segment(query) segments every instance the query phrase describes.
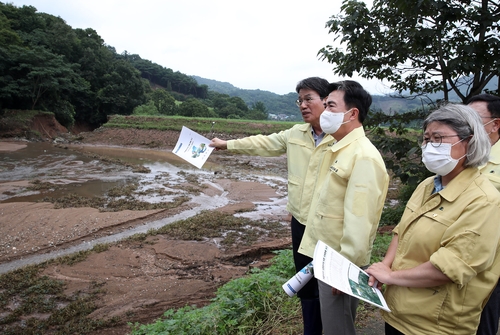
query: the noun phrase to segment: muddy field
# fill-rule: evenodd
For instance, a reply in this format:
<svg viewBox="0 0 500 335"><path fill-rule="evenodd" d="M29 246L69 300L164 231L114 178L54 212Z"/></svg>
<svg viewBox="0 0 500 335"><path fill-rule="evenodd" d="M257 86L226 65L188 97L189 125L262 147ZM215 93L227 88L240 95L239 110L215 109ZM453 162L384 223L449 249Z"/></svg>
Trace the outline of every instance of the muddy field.
<svg viewBox="0 0 500 335"><path fill-rule="evenodd" d="M76 135L52 135L47 143L56 148L90 156L91 160L64 160L64 168L37 174L35 186L33 180L0 180L0 272L4 273L25 263L40 262L39 256L50 258L60 252L87 249L114 236L127 236L73 264L54 263L45 267L42 274L64 281L66 295L89 293L99 288L97 307L90 317L106 320L113 318L113 326L94 332L94 334L126 334L129 329L127 322L151 323L168 309L192 305L203 306L213 298L218 287L230 280L245 275L251 267L263 267L273 255L272 251L290 247L289 216L286 210L286 157L262 158L231 154L226 151L213 152L199 175L192 167L182 166L173 172L156 171L146 184L143 172L136 172L137 164L124 164L102 153L133 152L149 159L176 160L170 153L178 138L178 132L108 129L99 129L92 132L83 132ZM167 208L111 210L108 196L107 210L97 207L86 207L80 196L60 201L28 201L39 192L44 192L49 184L61 195L73 192L67 180L89 180L89 170L94 178L104 171L111 171L115 178L126 180L120 188L125 189L130 176L141 175L139 185L147 184L151 187L151 180L165 189L152 197L174 205ZM192 229L206 237L164 234L156 234L141 238L134 238L133 232L147 232L152 222L156 227L202 215L201 227L214 225L209 212L243 218L258 222L273 222L269 225L247 225L242 229L227 228L223 235L210 237L208 231ZM22 150L31 144L15 139L0 140L0 153ZM382 324L377 312L371 320L366 320L359 334L377 334ZM134 203L144 203L144 190L136 189ZM49 314L39 314L34 317L48 318ZM93 172L96 164L105 168ZM0 312L0 318L9 311ZM7 307L15 309L15 303Z"/></svg>
<svg viewBox="0 0 500 335"><path fill-rule="evenodd" d="M221 244L222 237L186 240L162 234L150 236L143 240L128 239L112 243L108 249L99 253L92 253L84 260L71 265L52 264L46 267L43 274L66 282L65 294L89 291L98 283L102 290L97 308L90 316L101 319L118 317L120 321L112 328L101 330L95 334L125 334L129 328L125 322L149 323L162 315L165 310L190 305L204 306L214 295L217 287L230 280L244 275L253 266L264 266L274 250L288 248L291 242L289 237L288 214L285 209L286 199L286 157L266 159L233 155L217 151L210 158L202 181L186 178L172 196L192 197L172 208L162 209L107 211L89 207L74 208L70 205L58 208L57 203L16 201L26 199L27 189L33 186L33 180L16 180L0 182L0 191L4 199L0 206L0 268L6 269L34 256L61 251L154 222L163 222L182 213L195 215L201 199L220 199L221 207L213 200L212 208L219 213L242 215L252 219L273 221L281 224L262 232L250 243L243 243L241 238L236 238L233 243ZM77 141L62 141L55 145L64 149L93 154L97 149L105 147L127 147L131 150L146 150L148 155L163 155L175 145L178 134L163 132L111 130L80 134ZM0 142L0 152L22 150L31 143L10 139ZM55 176L37 177L37 182L51 181ZM153 149L147 146L152 140L159 146ZM263 181L262 176L273 179L273 183ZM68 178L58 174L57 180Z"/></svg>

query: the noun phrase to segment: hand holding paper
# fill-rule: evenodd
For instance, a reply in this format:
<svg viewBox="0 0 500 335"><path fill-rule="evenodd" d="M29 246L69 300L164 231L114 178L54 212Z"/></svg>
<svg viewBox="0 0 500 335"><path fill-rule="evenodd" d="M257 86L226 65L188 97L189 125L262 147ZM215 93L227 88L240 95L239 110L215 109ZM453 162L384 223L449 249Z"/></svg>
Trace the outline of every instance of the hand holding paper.
<svg viewBox="0 0 500 335"><path fill-rule="evenodd" d="M369 286L368 283L369 275L332 248L327 245L322 241L318 241L315 249L313 261L314 267L314 276L318 279L335 288L343 292L390 312L390 310L381 292L378 288Z"/></svg>
<svg viewBox="0 0 500 335"><path fill-rule="evenodd" d="M173 152L175 154L198 168L202 167L210 155L214 148L209 146L210 142L211 141L188 128L183 126L178 140Z"/></svg>

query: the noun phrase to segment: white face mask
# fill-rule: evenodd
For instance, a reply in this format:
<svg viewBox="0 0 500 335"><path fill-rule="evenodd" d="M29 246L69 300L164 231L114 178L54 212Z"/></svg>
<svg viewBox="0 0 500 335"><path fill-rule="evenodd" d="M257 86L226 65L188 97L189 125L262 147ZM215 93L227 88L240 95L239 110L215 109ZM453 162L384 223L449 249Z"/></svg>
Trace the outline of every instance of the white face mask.
<svg viewBox="0 0 500 335"><path fill-rule="evenodd" d="M352 110L351 109L344 113L336 113L325 110L320 116L320 126L323 131L327 134L333 134L338 131L341 125L350 122L350 120L343 123L344 115L348 113Z"/></svg>
<svg viewBox="0 0 500 335"><path fill-rule="evenodd" d="M488 122L483 125L485 128L486 130L486 126L491 123L495 121L496 120L498 119L496 118L492 119L492 120ZM487 133L488 135L488 136L494 132L493 130Z"/></svg>
<svg viewBox="0 0 500 335"><path fill-rule="evenodd" d="M426 147L422 147L422 161L426 167L429 171L441 176L445 176L451 172L455 168L459 161L461 159L467 155L462 156L458 159L451 158L451 151L452 147L463 140L463 139L453 144L449 143L443 143L438 147L434 147L431 143L427 143Z"/></svg>

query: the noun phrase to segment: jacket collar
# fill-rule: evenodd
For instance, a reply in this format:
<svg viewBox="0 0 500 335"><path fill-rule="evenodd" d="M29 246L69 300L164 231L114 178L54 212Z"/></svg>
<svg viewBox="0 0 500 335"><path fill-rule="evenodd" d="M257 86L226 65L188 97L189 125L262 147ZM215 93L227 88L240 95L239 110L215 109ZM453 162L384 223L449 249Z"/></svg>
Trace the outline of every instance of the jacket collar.
<svg viewBox="0 0 500 335"><path fill-rule="evenodd" d="M447 186L441 191L439 193L443 198L450 202L454 201L458 197L469 187L471 183L473 183L476 178L480 176L479 168L474 167L470 167L463 170L460 174L453 178Z"/></svg>
<svg viewBox="0 0 500 335"><path fill-rule="evenodd" d="M335 152L347 146L353 142L363 137L366 137L364 130L365 129L361 126L359 127L354 129L340 140L340 141L336 142L331 148L332 151Z"/></svg>
<svg viewBox="0 0 500 335"><path fill-rule="evenodd" d="M489 156L489 161L495 164L500 164L500 140L499 140L491 147L490 158Z"/></svg>
<svg viewBox="0 0 500 335"><path fill-rule="evenodd" d="M298 129L303 132L309 132L313 129L312 128L311 124L307 123L302 123L304 124L299 124Z"/></svg>

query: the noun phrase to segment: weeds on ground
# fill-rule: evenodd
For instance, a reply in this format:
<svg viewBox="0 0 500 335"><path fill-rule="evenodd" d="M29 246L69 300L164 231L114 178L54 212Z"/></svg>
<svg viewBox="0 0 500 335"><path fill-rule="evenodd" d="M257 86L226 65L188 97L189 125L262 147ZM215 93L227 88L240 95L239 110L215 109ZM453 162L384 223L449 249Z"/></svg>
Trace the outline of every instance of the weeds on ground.
<svg viewBox="0 0 500 335"><path fill-rule="evenodd" d="M27 187L27 190L35 191L39 191L54 190L64 188L60 185L53 184L49 182L45 182L38 179L34 180L30 181L30 186Z"/></svg>
<svg viewBox="0 0 500 335"><path fill-rule="evenodd" d="M215 211L204 211L199 214L188 219L178 221L158 229L151 234L164 234L176 239L201 241L210 238L222 238L221 244L226 245L232 245L236 243L240 243L244 245L249 245L255 242L262 236L269 234L279 234L279 230L284 234L289 234L289 228L278 223L266 221L258 221L242 217L236 217L231 214Z"/></svg>
<svg viewBox="0 0 500 335"><path fill-rule="evenodd" d="M91 197L91 198L75 195L77 194L68 194L57 198L49 197L45 197L40 201L45 202L49 202L53 203L55 209L64 208L89 207L98 209L102 212L113 212L127 210L151 210L176 208L191 199L186 196L181 196L174 198L172 202L149 203L149 202L136 200L132 197L120 198L110 197Z"/></svg>
<svg viewBox="0 0 500 335"><path fill-rule="evenodd" d="M401 218L406 207L406 204L410 198L416 186L412 185L400 185L395 193L395 197L397 201L395 205L386 207L383 211L381 216L380 225L394 226L398 224ZM394 199L393 195L390 199Z"/></svg>
<svg viewBox="0 0 500 335"><path fill-rule="evenodd" d="M222 334L297 334L302 333L302 324L300 302L298 298L289 298L282 289L281 284L285 282L295 274L291 250L276 251L277 256L273 258L271 267L263 270L256 270L245 277L230 281L219 289L216 296L209 305L201 308L194 306L189 306L176 310L167 310L162 318L151 324L142 325L137 323L133 324L129 323L133 335L180 334ZM391 239L391 234L378 234L374 243L372 257L372 262L379 262L386 251ZM378 308L360 301L357 314L357 326L361 326L370 320L373 314L378 312Z"/></svg>
<svg viewBox="0 0 500 335"><path fill-rule="evenodd" d="M221 334L290 334L299 333L301 328L300 305L298 298L290 298L282 289L280 283L284 283L295 274L291 250L276 251L277 256L272 260L272 264L269 268L262 270L253 270L251 274L245 277L230 281L219 289L216 296L209 305L198 309L194 306L189 306L176 310L167 310L163 318L150 325L130 324L133 335L146 334Z"/></svg>
<svg viewBox="0 0 500 335"><path fill-rule="evenodd" d="M95 302L101 290L100 285L94 282L86 292L78 292L70 296L64 294L65 285L63 281L40 275L45 265L35 265L13 271L0 276L0 333L6 335L55 334L89 334L98 329L113 326L119 319L100 320L87 317L96 309Z"/></svg>
<svg viewBox="0 0 500 335"><path fill-rule="evenodd" d="M371 260L371 264L382 261L386 253L388 247L392 239L392 233L390 232L387 232L383 233L378 233L374 242L372 251Z"/></svg>

